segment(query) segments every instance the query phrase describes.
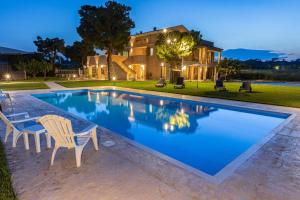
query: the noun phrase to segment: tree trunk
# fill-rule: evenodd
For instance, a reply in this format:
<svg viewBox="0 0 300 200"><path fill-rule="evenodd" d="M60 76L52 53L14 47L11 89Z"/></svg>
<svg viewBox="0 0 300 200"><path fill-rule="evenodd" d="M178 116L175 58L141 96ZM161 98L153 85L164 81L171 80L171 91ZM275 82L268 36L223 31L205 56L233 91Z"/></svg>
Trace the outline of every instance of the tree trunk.
<svg viewBox="0 0 300 200"><path fill-rule="evenodd" d="M110 74L111 62L111 58L112 54L111 49L108 49L107 54L107 66L108 76L108 80L111 80Z"/></svg>
<svg viewBox="0 0 300 200"><path fill-rule="evenodd" d="M34 80L36 77L36 73L32 73Z"/></svg>
<svg viewBox="0 0 300 200"><path fill-rule="evenodd" d="M44 70L44 80L46 80L47 76L47 70Z"/></svg>
<svg viewBox="0 0 300 200"><path fill-rule="evenodd" d="M27 73L25 69L24 71L24 77L26 81L27 79Z"/></svg>
<svg viewBox="0 0 300 200"><path fill-rule="evenodd" d="M52 68L55 74L56 70L55 61L57 55L57 51L55 49L53 56L53 58L51 60Z"/></svg>

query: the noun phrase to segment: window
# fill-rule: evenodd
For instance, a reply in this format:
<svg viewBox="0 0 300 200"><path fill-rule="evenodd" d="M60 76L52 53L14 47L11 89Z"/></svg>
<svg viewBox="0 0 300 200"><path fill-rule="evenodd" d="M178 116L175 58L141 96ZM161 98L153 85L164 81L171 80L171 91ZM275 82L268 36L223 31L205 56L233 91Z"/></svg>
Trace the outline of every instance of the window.
<svg viewBox="0 0 300 200"><path fill-rule="evenodd" d="M129 55L128 51L123 51L123 56L128 57L128 53Z"/></svg>
<svg viewBox="0 0 300 200"><path fill-rule="evenodd" d="M152 48L150 48L150 56L153 56L154 54L154 49Z"/></svg>

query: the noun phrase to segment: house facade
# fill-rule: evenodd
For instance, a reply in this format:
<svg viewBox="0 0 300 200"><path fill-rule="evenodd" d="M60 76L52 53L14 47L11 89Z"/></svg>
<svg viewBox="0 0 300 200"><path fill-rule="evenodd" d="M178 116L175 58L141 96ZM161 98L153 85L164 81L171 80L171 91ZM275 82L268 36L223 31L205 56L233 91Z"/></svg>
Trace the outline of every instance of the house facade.
<svg viewBox="0 0 300 200"><path fill-rule="evenodd" d="M219 61L220 63L222 49L215 47L213 42L202 40L201 44L197 47L189 57L184 58L181 70L171 69L168 64L156 56L155 48L155 44L158 38L159 34L173 31L188 32L189 30L182 25L171 27L165 29L155 30L148 32L132 35L130 39L128 47L122 52L112 56L111 78L119 80L156 80L162 77L169 80L171 75L170 70L172 70L181 76L185 77L186 80L207 80L216 78L216 66ZM91 78L102 80L107 80L107 75L106 56L87 56L86 74Z"/></svg>

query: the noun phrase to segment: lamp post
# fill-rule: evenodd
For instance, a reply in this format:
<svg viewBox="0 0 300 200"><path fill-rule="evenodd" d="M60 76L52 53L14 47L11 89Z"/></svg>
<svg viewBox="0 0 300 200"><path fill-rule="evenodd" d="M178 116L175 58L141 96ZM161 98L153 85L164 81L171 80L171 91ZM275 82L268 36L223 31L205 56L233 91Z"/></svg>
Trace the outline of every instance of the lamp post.
<svg viewBox="0 0 300 200"><path fill-rule="evenodd" d="M160 78L162 78L162 73L164 65L164 62L161 62L161 66L160 64L161 68L161 73Z"/></svg>
<svg viewBox="0 0 300 200"><path fill-rule="evenodd" d="M197 77L197 88L198 90L198 85L199 77L200 73L199 75L199 66L197 65L198 76Z"/></svg>
<svg viewBox="0 0 300 200"><path fill-rule="evenodd" d="M116 76L114 76L112 77L113 85L114 86L115 86Z"/></svg>

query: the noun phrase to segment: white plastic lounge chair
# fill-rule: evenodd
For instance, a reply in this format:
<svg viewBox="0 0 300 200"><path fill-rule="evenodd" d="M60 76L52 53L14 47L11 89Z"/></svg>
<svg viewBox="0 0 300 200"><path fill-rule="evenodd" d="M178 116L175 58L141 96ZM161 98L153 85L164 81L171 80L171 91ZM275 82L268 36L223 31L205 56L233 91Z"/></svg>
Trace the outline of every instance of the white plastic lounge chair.
<svg viewBox="0 0 300 200"><path fill-rule="evenodd" d="M6 143L10 134L12 133L13 135L13 142L12 146L15 148L19 137L23 135L25 147L26 150L29 150L29 145L28 134L34 135L35 140L36 150L37 153L41 152L40 143L40 134L46 134L47 143L47 147L51 149L51 137L47 134L45 129L35 121L39 118L38 117L30 118L29 119L29 114L26 112L9 115L5 115L1 112L0 111L0 116L1 120L3 120L6 125L6 130L4 142Z"/></svg>
<svg viewBox="0 0 300 200"><path fill-rule="evenodd" d="M51 166L53 164L57 150L61 147L64 147L70 149L75 148L76 163L77 167L81 167L81 158L82 152L85 146L88 142L91 137L94 144L94 148L98 151L98 147L97 136L96 131L97 125L93 125L88 127L79 133L73 133L71 121L67 119L60 116L54 115L45 115L38 120L45 128L50 136L54 138L55 142L55 146L52 154L51 161Z"/></svg>
<svg viewBox="0 0 300 200"><path fill-rule="evenodd" d="M4 93L3 90L0 90L0 110L2 113L2 103L3 103L8 99L9 99L11 104L12 104L11 101L9 93Z"/></svg>

